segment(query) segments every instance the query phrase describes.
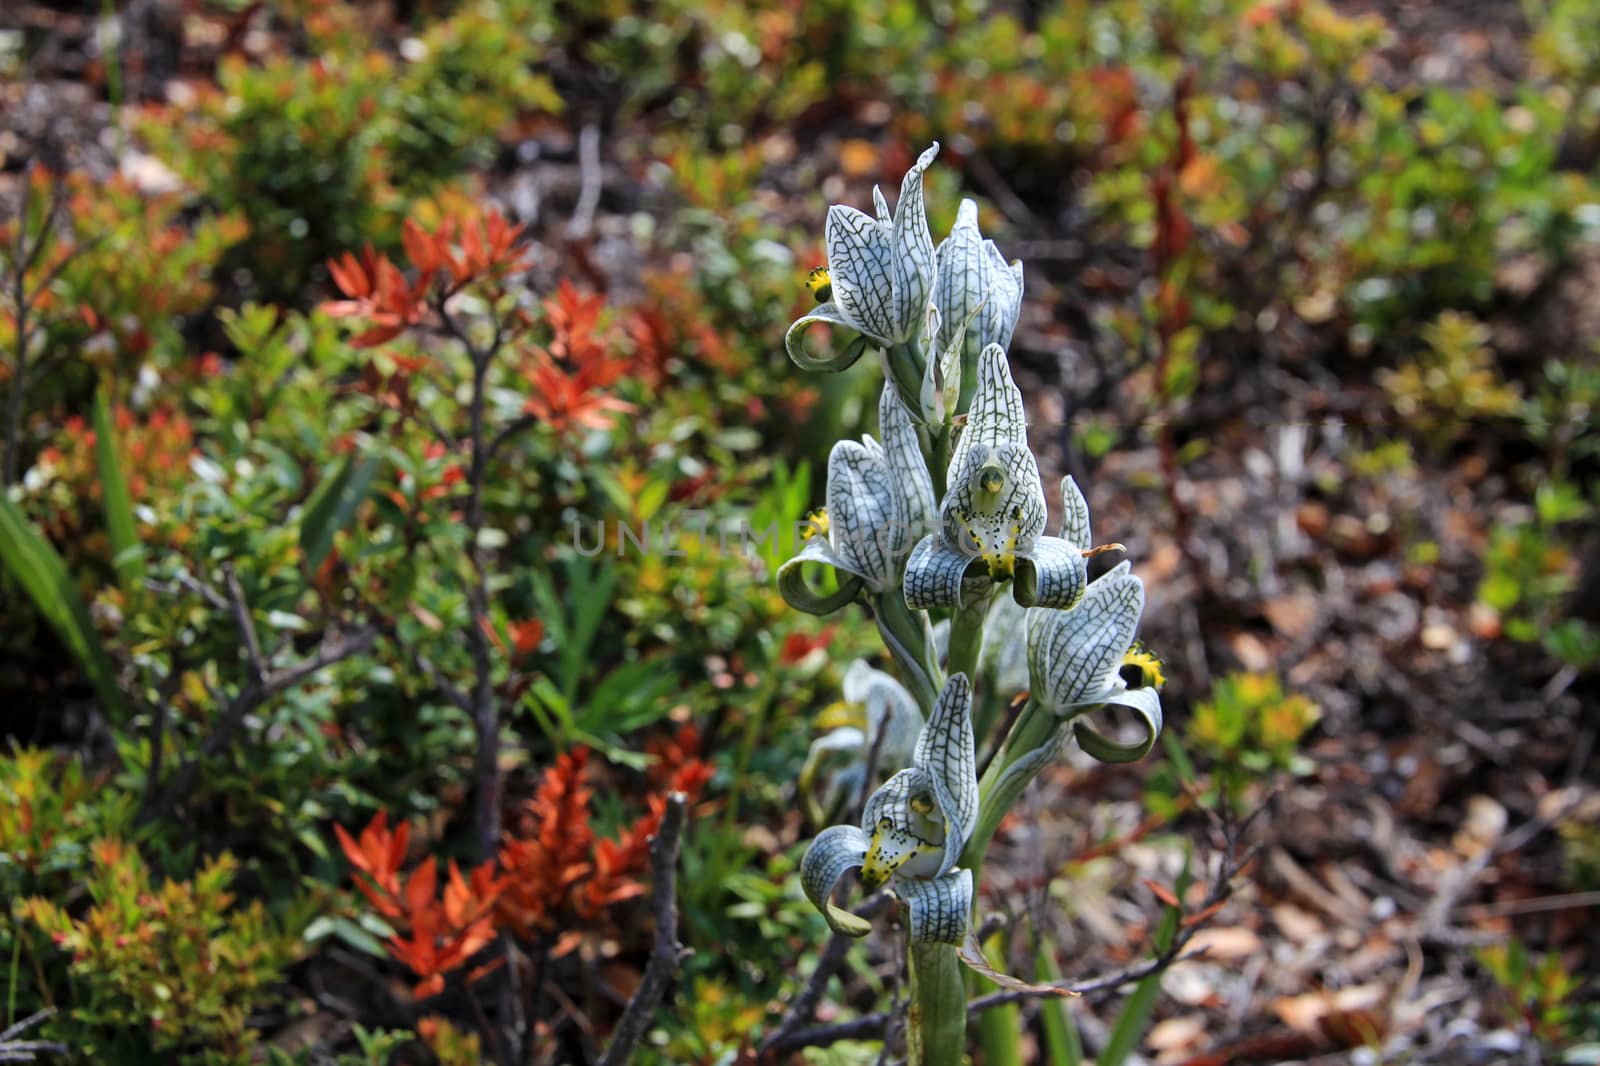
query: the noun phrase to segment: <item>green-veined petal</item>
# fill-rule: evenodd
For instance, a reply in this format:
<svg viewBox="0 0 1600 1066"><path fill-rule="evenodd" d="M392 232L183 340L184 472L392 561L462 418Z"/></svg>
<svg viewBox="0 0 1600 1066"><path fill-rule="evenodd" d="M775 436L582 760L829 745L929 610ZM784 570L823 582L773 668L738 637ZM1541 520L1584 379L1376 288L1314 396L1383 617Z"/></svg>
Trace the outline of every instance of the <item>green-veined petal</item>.
<svg viewBox="0 0 1600 1066"><path fill-rule="evenodd" d="M946 545L936 535L929 535L917 544L907 562L904 573L905 602L909 608L924 610L939 607L958 607L964 602L964 579L969 567L982 565L978 559Z"/></svg>
<svg viewBox="0 0 1600 1066"><path fill-rule="evenodd" d="M886 345L902 339L895 316L894 287L895 257L890 227L854 207L837 204L829 207L824 230L824 241L834 302L840 315L862 332Z"/></svg>
<svg viewBox="0 0 1600 1066"><path fill-rule="evenodd" d="M862 865L868 845L867 837L855 826L833 826L820 832L808 848L801 862L801 883L806 896L821 913L834 931L857 938L867 935L871 928L869 923L857 916L834 906L830 899L833 888L846 872Z"/></svg>
<svg viewBox="0 0 1600 1066"><path fill-rule="evenodd" d="M1061 494L1063 505L1063 519L1060 537L1068 543L1085 549L1093 544L1089 509L1087 500L1073 477L1067 475L1061 481Z"/></svg>
<svg viewBox="0 0 1600 1066"><path fill-rule="evenodd" d="M1140 741L1131 744L1112 741L1091 726L1085 718L1074 723L1075 734L1081 748L1096 759L1109 763L1123 763L1136 761L1144 757L1152 748L1162 728L1162 711L1158 692L1155 688L1119 689L1104 694L1101 704L1105 706L1119 706L1129 708L1136 713L1144 734Z"/></svg>
<svg viewBox="0 0 1600 1066"><path fill-rule="evenodd" d="M834 327L856 331L860 328L842 312L836 302L829 300L795 321L788 329L785 339L786 351L792 362L802 369L814 372L840 372L855 364L872 344L872 339L862 334L851 338L839 354L822 357L812 355L807 349L803 335L811 326L821 323Z"/></svg>
<svg viewBox="0 0 1600 1066"><path fill-rule="evenodd" d="M1028 642L1031 683L1034 697L1056 714L1069 714L1089 696L1109 689L1119 663L1133 639L1144 604L1143 585L1125 562L1093 581L1078 606L1066 611L1035 611L1030 614Z"/></svg>
<svg viewBox="0 0 1600 1066"><path fill-rule="evenodd" d="M836 553L828 543L818 538L807 542L800 553L780 566L777 575L778 590L787 604L798 610L820 616L829 614L854 601L866 585L862 577L853 572L853 564ZM806 579L805 566L814 563L831 566L837 571L838 587L833 593L822 593Z"/></svg>
<svg viewBox="0 0 1600 1066"><path fill-rule="evenodd" d="M1059 538L1040 536L1017 552L1012 598L1023 606L1065 610L1075 606L1084 598L1087 582L1087 561L1079 547Z"/></svg>
<svg viewBox="0 0 1600 1066"><path fill-rule="evenodd" d="M976 826L979 802L974 735L971 717L972 687L967 675L958 673L948 679L918 740L913 757L913 766L927 774L945 822L945 852L942 872L954 866L963 845Z"/></svg>
<svg viewBox="0 0 1600 1066"><path fill-rule="evenodd" d="M960 944L965 937L973 900L972 872L963 868L935 878L897 881L894 888L895 894L907 904L910 937L914 942Z"/></svg>
<svg viewBox="0 0 1600 1066"><path fill-rule="evenodd" d="M926 218L923 195L923 176L938 154L939 146L937 141L920 155L916 163L904 176L893 220L892 241L894 264L892 292L894 315L898 332L896 340L914 335L934 289L935 275L935 250Z"/></svg>

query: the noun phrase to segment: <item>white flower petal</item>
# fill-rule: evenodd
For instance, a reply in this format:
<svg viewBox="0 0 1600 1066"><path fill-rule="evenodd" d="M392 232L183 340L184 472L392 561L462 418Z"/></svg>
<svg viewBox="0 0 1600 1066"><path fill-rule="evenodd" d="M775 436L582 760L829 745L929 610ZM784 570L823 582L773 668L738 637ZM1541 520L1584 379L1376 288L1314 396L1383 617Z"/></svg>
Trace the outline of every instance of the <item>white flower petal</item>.
<svg viewBox="0 0 1600 1066"><path fill-rule="evenodd" d="M1063 504L1063 519L1060 537L1067 542L1080 548L1087 548L1093 545L1089 508L1086 498L1071 475L1062 478L1061 493Z"/></svg>
<svg viewBox="0 0 1600 1066"><path fill-rule="evenodd" d="M965 574L978 560L944 544L935 535L928 535L914 548L907 562L904 574L905 600L909 608L925 610L937 607L957 607L963 602L963 586Z"/></svg>
<svg viewBox="0 0 1600 1066"><path fill-rule="evenodd" d="M939 146L936 141L929 149L925 150L903 178L900 197L896 205L893 223L894 272L893 277L893 308L900 339L913 335L934 288L935 266L935 251L925 212L923 196L923 176L938 154Z"/></svg>
<svg viewBox="0 0 1600 1066"><path fill-rule="evenodd" d="M896 881L894 893L907 904L910 937L914 942L960 944L966 935L973 899L972 871L963 869L936 878L917 880L908 879Z"/></svg>
<svg viewBox="0 0 1600 1066"><path fill-rule="evenodd" d="M1075 607L1085 594L1087 575L1087 561L1078 546L1055 537L1039 537L1018 553L1013 588L1014 600L1024 606L1062 610Z"/></svg>
<svg viewBox="0 0 1600 1066"><path fill-rule="evenodd" d="M828 210L824 239L834 303L842 316L862 332L885 344L899 340L893 315L894 259L890 228L857 209L844 205L834 205Z"/></svg>
<svg viewBox="0 0 1600 1066"><path fill-rule="evenodd" d="M911 416L892 383L886 383L880 398L880 427L885 455L892 483L893 520L905 549L899 556L907 555L915 542L932 530L938 511L931 478Z"/></svg>
<svg viewBox="0 0 1600 1066"><path fill-rule="evenodd" d="M871 339L863 335L846 340L843 348L838 354L825 357L814 356L807 350L803 334L814 325L822 323L855 331L860 329L857 323L846 316L833 300L817 306L809 313L796 320L788 329L785 339L786 351L791 360L802 369L815 372L838 372L850 368L871 346Z"/></svg>
<svg viewBox="0 0 1600 1066"><path fill-rule="evenodd" d="M1090 584L1080 605L1070 610L1031 611L1029 626L1029 659L1033 696L1055 713L1068 714L1092 693L1104 692L1134 637L1145 599L1141 580L1130 573L1126 561Z"/></svg>
<svg viewBox="0 0 1600 1066"><path fill-rule="evenodd" d="M943 871L953 867L965 842L976 826L979 801L974 735L971 717L972 687L965 674L957 673L948 679L918 740L913 758L913 765L924 772L930 780L946 825L945 847Z"/></svg>
<svg viewBox="0 0 1600 1066"><path fill-rule="evenodd" d="M1159 695L1155 688L1145 687L1136 689L1119 689L1105 693L1099 702L1103 705L1124 707L1135 711L1145 736L1138 742L1130 744L1110 740L1090 725L1085 718L1074 722L1074 731L1080 746L1086 752L1102 762L1121 763L1136 761L1150 752L1162 728L1162 712Z"/></svg>
<svg viewBox="0 0 1600 1066"><path fill-rule="evenodd" d="M859 938L870 932L870 923L833 905L830 899L833 888L847 871L862 866L868 845L867 837L857 827L842 825L828 828L819 833L808 848L801 862L801 884L806 896L821 913L836 932Z"/></svg>

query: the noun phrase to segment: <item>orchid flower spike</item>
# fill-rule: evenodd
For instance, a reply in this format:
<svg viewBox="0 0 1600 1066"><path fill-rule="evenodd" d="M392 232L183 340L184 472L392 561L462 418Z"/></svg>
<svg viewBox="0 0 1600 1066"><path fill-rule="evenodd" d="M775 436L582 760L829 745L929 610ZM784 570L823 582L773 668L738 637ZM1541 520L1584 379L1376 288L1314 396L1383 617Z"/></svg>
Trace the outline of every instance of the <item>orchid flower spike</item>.
<svg viewBox="0 0 1600 1066"><path fill-rule="evenodd" d="M801 862L802 889L835 931L858 937L866 935L871 925L829 901L834 887L849 869L860 869L861 883L871 890L888 885L908 907L910 931L913 941L960 944L966 932L973 894L971 870L955 869L962 847L977 825L979 798L971 710L972 688L964 673L948 679L915 746L911 766L891 777L868 799L861 826L839 825L823 830L813 841Z"/></svg>
<svg viewBox="0 0 1600 1066"><path fill-rule="evenodd" d="M960 380L966 383L959 391L959 402L948 409L951 414L966 410L976 384L976 365L981 352L991 344L1007 349L1019 315L1023 290L1023 269L1020 261L1007 262L992 240L983 239L978 227L977 206L972 199L963 199L951 234L936 249L937 281L934 298L944 327L963 331L953 343L959 352Z"/></svg>
<svg viewBox="0 0 1600 1066"><path fill-rule="evenodd" d="M830 453L826 491L826 535L813 536L798 555L781 566L777 574L780 593L793 608L822 616L852 602L864 588L874 594L897 588L910 547L933 525L936 508L931 480L910 415L891 384L886 384L880 399L880 428L883 445L869 437L838 442ZM805 577L805 565L818 562L836 569L839 588L832 594L819 593Z"/></svg>
<svg viewBox="0 0 1600 1066"><path fill-rule="evenodd" d="M850 206L838 204L829 207L824 231L829 299L791 325L784 341L790 358L803 369L815 371L842 371L855 363L870 345L886 347L904 342L918 332L935 285L935 251L924 208L922 177L937 155L940 146L935 141L904 176L899 200L892 216L881 190L873 188L876 218ZM860 336L835 357L817 358L806 351L802 334L818 322L859 332Z"/></svg>
<svg viewBox="0 0 1600 1066"><path fill-rule="evenodd" d="M1073 527L1071 506L1062 537L1045 536L1046 504L1037 464L1028 444L1023 399L1013 380L1004 350L990 343L979 356L976 388L965 425L956 441L938 529L918 543L909 558L904 579L906 604L912 608L957 607L992 584L1011 582L1014 600L1024 607L1070 608L1083 596L1087 573L1084 546L1066 538L1079 532Z"/></svg>

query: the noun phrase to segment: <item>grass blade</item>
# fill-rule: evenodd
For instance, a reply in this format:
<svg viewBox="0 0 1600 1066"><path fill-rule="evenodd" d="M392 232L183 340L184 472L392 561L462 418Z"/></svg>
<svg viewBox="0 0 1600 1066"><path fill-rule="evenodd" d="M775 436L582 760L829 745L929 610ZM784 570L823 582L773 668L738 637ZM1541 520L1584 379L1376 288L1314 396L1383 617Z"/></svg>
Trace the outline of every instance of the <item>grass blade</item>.
<svg viewBox="0 0 1600 1066"><path fill-rule="evenodd" d="M0 562L32 600L37 609L79 663L106 710L117 721L127 721L127 697L117 683L115 667L93 625L88 606L72 581L63 559L9 496L0 493Z"/></svg>
<svg viewBox="0 0 1600 1066"><path fill-rule="evenodd" d="M95 435L95 455L107 528L113 552L113 563L123 590L130 589L143 577L144 565L129 489L118 456L114 423L108 390L103 386L97 390L93 410L93 423Z"/></svg>

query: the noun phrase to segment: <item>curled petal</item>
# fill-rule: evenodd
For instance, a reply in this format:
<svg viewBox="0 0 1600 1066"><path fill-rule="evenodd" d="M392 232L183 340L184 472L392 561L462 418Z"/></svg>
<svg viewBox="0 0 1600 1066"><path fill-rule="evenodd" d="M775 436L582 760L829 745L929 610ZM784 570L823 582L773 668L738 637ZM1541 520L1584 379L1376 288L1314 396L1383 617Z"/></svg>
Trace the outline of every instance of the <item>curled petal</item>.
<svg viewBox="0 0 1600 1066"><path fill-rule="evenodd" d="M1063 478L1061 484L1061 493L1063 504L1063 519L1060 537L1068 543L1084 549L1092 545L1091 523L1087 500L1074 479L1070 475Z"/></svg>
<svg viewBox="0 0 1600 1066"><path fill-rule="evenodd" d="M865 586L864 580L853 571L853 564L835 553L827 542L818 539L808 542L799 554L782 565L777 572L778 589L783 598L791 607L813 615L827 615L854 601ZM833 567L838 573L838 589L831 593L822 593L806 579L804 568L807 563L819 563Z"/></svg>
<svg viewBox="0 0 1600 1066"><path fill-rule="evenodd" d="M1137 743L1127 744L1110 740L1082 719L1074 723L1074 731L1081 748L1096 759L1109 763L1123 763L1136 761L1150 752L1162 728L1162 711L1158 691L1153 688L1115 690L1104 694L1103 705L1125 707L1135 711L1145 736Z"/></svg>
<svg viewBox="0 0 1600 1066"><path fill-rule="evenodd" d="M854 337L839 354L823 357L812 355L807 349L803 334L813 325L820 323L857 331L857 325L845 316L834 301L827 301L794 322L786 333L785 346L791 361L804 370L819 372L837 372L845 370L856 363L871 345L871 339L863 335Z"/></svg>
<svg viewBox="0 0 1600 1066"><path fill-rule="evenodd" d="M966 840L976 827L979 803L974 736L971 716L972 686L966 674L958 673L948 679L918 740L913 757L913 765L927 775L945 822L945 849L941 873L953 867Z"/></svg>
<svg viewBox="0 0 1600 1066"><path fill-rule="evenodd" d="M855 208L845 205L832 205L827 214L824 237L833 296L838 313L862 332L885 344L898 340L898 323L894 317L894 273L896 269L890 227Z"/></svg>
<svg viewBox="0 0 1600 1066"><path fill-rule="evenodd" d="M1117 666L1132 642L1144 604L1143 585L1125 562L1091 583L1080 604L1071 610L1033 612L1030 616L1028 641L1031 682L1035 698L1057 714L1072 714L1090 695L1110 689Z"/></svg>
<svg viewBox="0 0 1600 1066"><path fill-rule="evenodd" d="M982 565L980 561L944 544L939 538L929 535L917 544L907 562L904 575L905 602L909 608L923 610L939 607L957 607L963 604L963 582L969 567Z"/></svg>
<svg viewBox="0 0 1600 1066"><path fill-rule="evenodd" d="M1078 546L1058 538L1039 537L1024 551L1018 551L1013 589L1014 601L1026 607L1040 607L1064 610L1076 606L1084 596L1087 582L1087 562Z"/></svg>
<svg viewBox="0 0 1600 1066"><path fill-rule="evenodd" d="M870 923L833 905L830 898L833 888L848 870L860 867L863 863L868 845L867 837L855 826L835 826L824 830L814 839L803 857L801 867L801 883L806 896L821 913L834 931L859 939L870 932Z"/></svg>
<svg viewBox="0 0 1600 1066"><path fill-rule="evenodd" d="M973 898L972 872L963 868L932 879L907 879L896 882L894 893L908 905L910 937L914 942L960 944L965 939Z"/></svg>

